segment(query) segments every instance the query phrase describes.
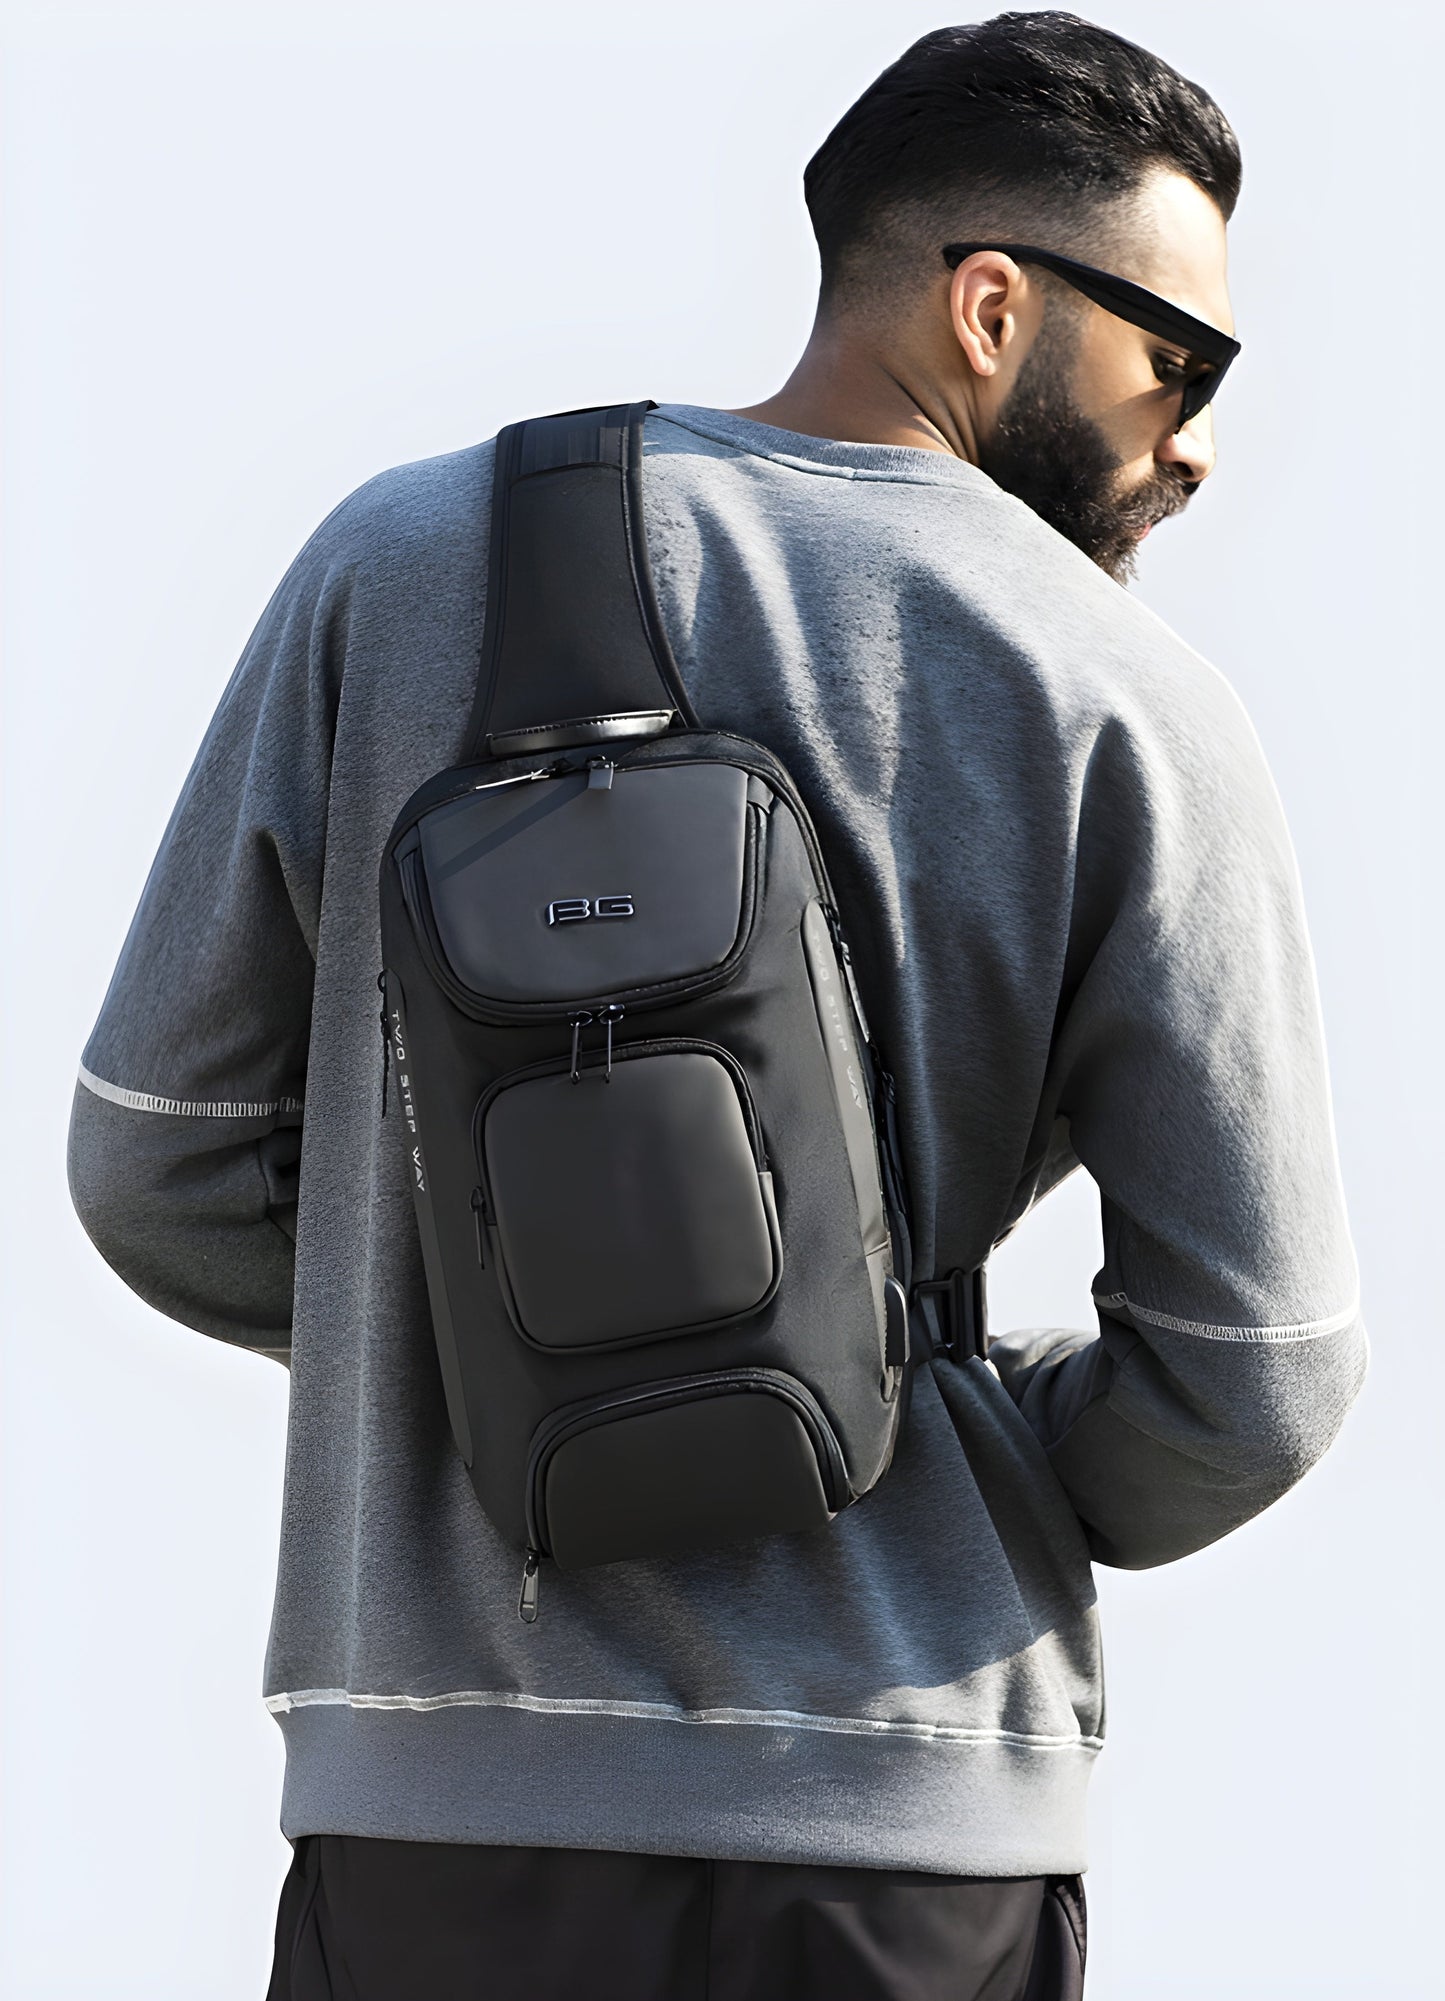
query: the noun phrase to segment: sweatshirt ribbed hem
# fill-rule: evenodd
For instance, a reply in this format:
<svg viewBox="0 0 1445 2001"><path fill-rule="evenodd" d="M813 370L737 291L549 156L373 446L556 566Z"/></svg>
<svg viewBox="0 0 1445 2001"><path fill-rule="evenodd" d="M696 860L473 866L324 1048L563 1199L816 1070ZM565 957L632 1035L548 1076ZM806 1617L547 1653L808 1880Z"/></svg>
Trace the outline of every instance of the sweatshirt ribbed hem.
<svg viewBox="0 0 1445 2001"><path fill-rule="evenodd" d="M339 1691L277 1714L288 1747L281 1827L289 1839L320 1832L447 1842L577 1847L705 1857L901 1868L991 1877L1081 1872L1086 1866L1085 1795L1098 1741L982 1733L965 1739L787 1726L787 1722L703 1722L461 1704L423 1711L358 1709Z"/></svg>

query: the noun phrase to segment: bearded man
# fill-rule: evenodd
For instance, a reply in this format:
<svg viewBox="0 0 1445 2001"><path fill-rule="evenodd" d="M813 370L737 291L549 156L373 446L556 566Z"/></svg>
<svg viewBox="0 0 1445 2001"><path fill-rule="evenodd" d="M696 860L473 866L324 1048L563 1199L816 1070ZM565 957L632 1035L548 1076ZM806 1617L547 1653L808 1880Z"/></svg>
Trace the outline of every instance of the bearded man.
<svg viewBox="0 0 1445 2001"><path fill-rule="evenodd" d="M282 1895L270 2001L808 2001L1064 2001L1084 1986L1084 1792L1105 1724L1092 1562L1148 1567L1202 1548L1270 1505L1325 1451L1362 1379L1367 1354L1335 1157L1313 975L1290 845L1254 733L1223 681L1122 589L1144 535L1187 504L1214 467L1213 403L1235 354L1224 245L1241 178L1237 142L1215 103L1156 57L1070 15L1038 12L928 34L874 83L823 143L804 181L823 266L816 327L786 386L742 412L666 404L647 417L642 496L661 609L690 699L710 727L758 739L786 761L818 826L875 1028L895 1072L918 1272L972 1274L1033 1204L1082 1162L1101 1192L1104 1247L1095 1329L985 1335L953 1276L919 1306L929 1345L888 1478L824 1530L549 1577L545 1619L517 1620L517 1556L476 1505L449 1437L402 1152L378 1121L376 864L402 801L457 754L477 675L493 460L490 445L383 474L332 513L284 579L236 673L172 822L83 1064L72 1130L72 1184L85 1225L122 1277L176 1319L294 1363L282 1553L266 1685L288 1752L282 1825L296 1852Z"/></svg>

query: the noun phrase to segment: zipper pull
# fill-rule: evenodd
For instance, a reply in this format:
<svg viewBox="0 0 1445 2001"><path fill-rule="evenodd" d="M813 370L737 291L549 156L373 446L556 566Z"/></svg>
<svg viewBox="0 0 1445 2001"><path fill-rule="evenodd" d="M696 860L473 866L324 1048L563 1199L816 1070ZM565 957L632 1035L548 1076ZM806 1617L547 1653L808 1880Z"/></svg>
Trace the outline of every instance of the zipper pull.
<svg viewBox="0 0 1445 2001"><path fill-rule="evenodd" d="M387 1110L388 1084L391 1047L387 1016L386 999L386 973L384 969L378 976L377 985L382 997L382 1005L379 1017L383 1047L383 1059L381 1116L385 1118Z"/></svg>
<svg viewBox="0 0 1445 2001"><path fill-rule="evenodd" d="M580 1081L579 1053L580 1049L580 1035L582 1028L592 1022L593 1018L591 1012L581 1011L569 1017L569 1025L572 1030L571 1061L571 1080L574 1085Z"/></svg>
<svg viewBox="0 0 1445 2001"><path fill-rule="evenodd" d="M611 789L615 767L612 762L604 757L594 757L587 760L586 767L588 774L588 789Z"/></svg>
<svg viewBox="0 0 1445 2001"><path fill-rule="evenodd" d="M601 1018L606 1027L606 1056L604 1081L610 1082L612 1072L614 1024L621 1021L625 1015L625 1007L619 1004L613 1003L605 1007L601 1013Z"/></svg>
<svg viewBox="0 0 1445 2001"><path fill-rule="evenodd" d="M526 1554L519 1606L519 1617L525 1623L535 1623L538 1616L539 1554L529 1547Z"/></svg>
<svg viewBox="0 0 1445 2001"><path fill-rule="evenodd" d="M472 1190L471 1205L475 1221L477 1260L479 1265L485 1267L483 1224L489 1221L485 1193L481 1187L477 1186Z"/></svg>

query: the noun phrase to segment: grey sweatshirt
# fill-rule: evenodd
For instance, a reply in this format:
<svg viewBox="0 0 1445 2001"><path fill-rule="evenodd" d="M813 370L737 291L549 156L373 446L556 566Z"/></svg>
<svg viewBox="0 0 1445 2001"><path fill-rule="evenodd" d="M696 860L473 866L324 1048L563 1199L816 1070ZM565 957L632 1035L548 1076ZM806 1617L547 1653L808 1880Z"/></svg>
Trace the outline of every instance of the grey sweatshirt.
<svg viewBox="0 0 1445 2001"><path fill-rule="evenodd" d="M449 1438L399 1131L380 1117L377 866L392 819L415 786L458 756L482 639L491 447L387 471L341 504L309 540L266 609L215 715L157 857L81 1069L71 1136L71 1188L86 1230L121 1277L160 1310L214 1337L292 1356L286 1498L265 1692L288 1744L283 1829L1022 1874L1084 1868L1084 1790L1105 1722L1091 1561L1145 1567L1197 1550L1270 1505L1327 1447L1363 1377L1367 1352L1337 1170L1318 1008L1294 859L1256 736L1225 682L1153 616L979 471L942 453L824 442L696 408L666 407L648 420L644 506L664 611L686 684L705 723L764 741L789 765L818 823L875 1029L898 1079L920 1271L972 1265L1080 1161L1104 1205L1097 1330L998 1335L990 1367L938 1359L919 1373L909 1428L888 1478L827 1530L689 1558L552 1576L537 1625L518 1621L519 1558L482 1516Z"/></svg>

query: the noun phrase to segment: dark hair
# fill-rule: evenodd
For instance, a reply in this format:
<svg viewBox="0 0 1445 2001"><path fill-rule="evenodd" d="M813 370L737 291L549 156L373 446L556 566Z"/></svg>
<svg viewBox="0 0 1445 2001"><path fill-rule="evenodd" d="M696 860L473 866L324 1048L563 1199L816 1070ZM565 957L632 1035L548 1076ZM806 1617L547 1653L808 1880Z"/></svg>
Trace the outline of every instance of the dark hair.
<svg viewBox="0 0 1445 2001"><path fill-rule="evenodd" d="M951 207L954 236L1032 221L1070 228L1075 240L1157 166L1175 169L1196 183L1229 219L1239 195L1241 165L1237 139L1223 113L1204 90L1137 45L1066 12L1005 13L983 23L943 28L922 37L870 86L830 133L805 170L804 193L821 254L825 295L835 289L850 251L879 236L880 224Z"/></svg>

